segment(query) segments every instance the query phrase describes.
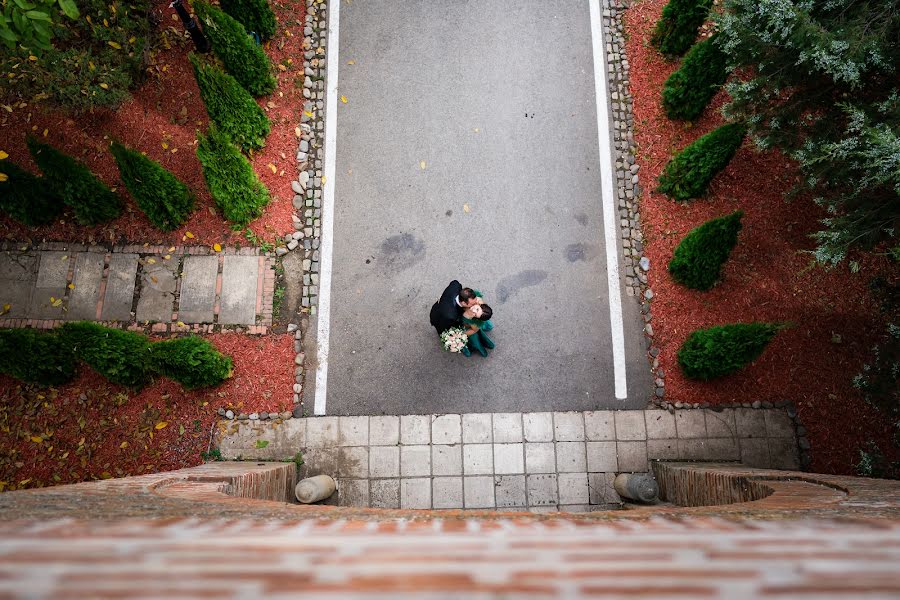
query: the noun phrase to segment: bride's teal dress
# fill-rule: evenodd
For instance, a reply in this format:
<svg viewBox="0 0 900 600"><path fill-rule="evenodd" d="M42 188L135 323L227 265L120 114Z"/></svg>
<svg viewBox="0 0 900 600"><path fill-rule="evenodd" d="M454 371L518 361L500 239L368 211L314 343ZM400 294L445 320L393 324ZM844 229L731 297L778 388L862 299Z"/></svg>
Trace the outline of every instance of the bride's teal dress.
<svg viewBox="0 0 900 600"><path fill-rule="evenodd" d="M493 323L489 320L484 321L477 319L469 319L463 316L462 321L467 330L469 326L474 326L478 327L478 331L469 337L467 347L463 349L463 353L467 356L471 354L471 350L475 350L484 357L487 357L489 349L493 349L495 346L494 342L484 333L493 329Z"/></svg>

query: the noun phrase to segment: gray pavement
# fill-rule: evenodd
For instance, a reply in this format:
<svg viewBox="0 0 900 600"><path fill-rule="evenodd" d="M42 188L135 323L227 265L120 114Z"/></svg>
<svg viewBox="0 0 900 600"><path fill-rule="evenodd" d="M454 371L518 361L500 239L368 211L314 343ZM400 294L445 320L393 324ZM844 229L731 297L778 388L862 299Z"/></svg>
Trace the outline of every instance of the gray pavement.
<svg viewBox="0 0 900 600"><path fill-rule="evenodd" d="M599 169L599 160L588 4L567 2L416 3L374 0L341 4L339 93L349 101L337 104L336 197L327 414L342 415L643 408L651 393L651 380L644 353L637 301L624 296L628 400L615 399ZM444 354L428 321L429 308L452 278L483 291L494 312L496 349L488 359Z"/></svg>

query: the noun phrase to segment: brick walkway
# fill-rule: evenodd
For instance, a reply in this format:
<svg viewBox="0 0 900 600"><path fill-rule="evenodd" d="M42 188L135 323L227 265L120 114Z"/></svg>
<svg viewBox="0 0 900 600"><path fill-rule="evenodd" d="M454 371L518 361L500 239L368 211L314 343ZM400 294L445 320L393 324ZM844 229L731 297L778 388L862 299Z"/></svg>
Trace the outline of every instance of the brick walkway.
<svg viewBox="0 0 900 600"><path fill-rule="evenodd" d="M215 250L204 247L175 247L140 245L116 246L112 252L104 248L48 242L40 249L6 247L0 254L0 307L4 307L0 327L26 327L50 328L64 321L87 320L129 324L130 329L147 329L152 332L187 331L210 332L223 327L246 327L250 333L264 334L271 325L275 275L273 258L264 255L256 248Z"/></svg>
<svg viewBox="0 0 900 600"><path fill-rule="evenodd" d="M652 459L722 461L739 461L751 467L797 470L799 459L794 423L784 410L727 409L723 410L682 410L671 413L663 410L332 417L321 417L268 421L220 421L218 445L224 459L286 460L301 451L305 461L301 476L330 474L338 481L339 494L330 500L344 506L429 509L492 508L538 512L606 510L620 501L612 486L616 472L646 472Z"/></svg>

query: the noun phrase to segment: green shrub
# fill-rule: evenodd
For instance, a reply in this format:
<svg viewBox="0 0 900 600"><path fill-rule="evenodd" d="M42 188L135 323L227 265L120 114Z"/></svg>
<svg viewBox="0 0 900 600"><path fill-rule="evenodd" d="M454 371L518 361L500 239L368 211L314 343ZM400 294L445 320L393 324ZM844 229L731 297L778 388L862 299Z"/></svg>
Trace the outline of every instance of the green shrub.
<svg viewBox="0 0 900 600"><path fill-rule="evenodd" d="M241 23L248 32L256 32L262 40L268 40L274 35L276 28L276 17L266 0L220 0L221 9Z"/></svg>
<svg viewBox="0 0 900 600"><path fill-rule="evenodd" d="M22 381L48 386L59 385L68 382L74 377L76 363L73 355L68 346L59 341L57 334L29 329L0 329L0 371Z"/></svg>
<svg viewBox="0 0 900 600"><path fill-rule="evenodd" d="M206 340L196 336L189 336L154 343L152 348L154 367L157 373L181 383L185 389L193 389L218 385L231 376L232 366L231 358L218 352L213 345Z"/></svg>
<svg viewBox="0 0 900 600"><path fill-rule="evenodd" d="M746 131L744 125L737 123L724 125L701 137L678 153L666 166L659 179L657 190L676 200L688 200L702 195L715 175L725 168L742 143Z"/></svg>
<svg viewBox="0 0 900 600"><path fill-rule="evenodd" d="M95 225L115 218L121 213L121 199L93 174L82 163L47 144L40 143L31 135L27 139L28 147L35 162L41 170L51 192L58 196L73 209L78 222L85 225Z"/></svg>
<svg viewBox="0 0 900 600"><path fill-rule="evenodd" d="M146 384L153 374L152 363L151 344L148 338L142 334L110 328L92 322L74 322L65 324L59 329L64 343L73 351L75 355L113 383L139 388Z"/></svg>
<svg viewBox="0 0 900 600"><path fill-rule="evenodd" d="M0 183L0 210L8 214L13 218L29 226L34 226L48 223L61 213L63 202L49 190L47 184L40 178L19 167L8 160L1 160L0 165L0 173L7 175L7 180Z"/></svg>
<svg viewBox="0 0 900 600"><path fill-rule="evenodd" d="M133 197L138 205L156 227L165 231L173 230L186 222L194 206L194 197L188 187L158 163L138 152L127 148L117 142L113 142L110 149L116 160L122 181Z"/></svg>
<svg viewBox="0 0 900 600"><path fill-rule="evenodd" d="M213 51L222 61L226 70L246 89L255 96L265 95L274 90L276 83L269 60L261 46L257 45L239 22L219 9L202 2L198 2L193 5L204 26L204 31L210 39Z"/></svg>
<svg viewBox="0 0 900 600"><path fill-rule="evenodd" d="M211 120L237 144L245 150L261 148L270 130L270 122L266 115L250 94L231 76L215 65L205 64L191 52L189 56L200 91L201 96Z"/></svg>
<svg viewBox="0 0 900 600"><path fill-rule="evenodd" d="M261 214L263 208L269 201L269 192L259 180L250 163L231 142L227 135L212 124L206 136L200 134L197 155L201 163L204 176L213 199L228 221L242 227Z"/></svg>
<svg viewBox="0 0 900 600"><path fill-rule="evenodd" d="M683 60L681 66L666 79L662 94L663 106L669 119L694 120L701 114L712 98L724 83L728 75L726 54L719 48L714 36L694 45Z"/></svg>
<svg viewBox="0 0 900 600"><path fill-rule="evenodd" d="M707 290L717 282L720 276L721 267L728 258L731 251L737 241L737 236L742 226L741 223L742 211L736 211L730 215L710 220L689 232L678 245L668 266L669 272L676 281L692 289Z"/></svg>
<svg viewBox="0 0 900 600"><path fill-rule="evenodd" d="M783 326L779 324L755 323L747 324L732 324L697 330L692 333L678 351L677 360L686 376L694 379L707 380L723 376L738 370L759 357L769 342Z"/></svg>
<svg viewBox="0 0 900 600"><path fill-rule="evenodd" d="M707 18L712 0L670 0L663 9L661 18L657 23L651 41L664 55L672 57L684 54L693 44L699 28Z"/></svg>

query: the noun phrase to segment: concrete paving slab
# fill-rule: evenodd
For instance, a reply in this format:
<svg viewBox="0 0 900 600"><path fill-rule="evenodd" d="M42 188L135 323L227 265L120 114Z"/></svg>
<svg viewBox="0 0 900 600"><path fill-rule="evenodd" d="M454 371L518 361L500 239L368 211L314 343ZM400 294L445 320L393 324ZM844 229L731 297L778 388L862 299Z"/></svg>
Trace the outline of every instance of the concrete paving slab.
<svg viewBox="0 0 900 600"><path fill-rule="evenodd" d="M524 475L504 475L495 477L495 500L497 508L503 508L522 507L526 506L526 484Z"/></svg>
<svg viewBox="0 0 900 600"><path fill-rule="evenodd" d="M432 446L432 473L436 476L451 476L462 475L462 446L458 444L454 445L436 445Z"/></svg>
<svg viewBox="0 0 900 600"><path fill-rule="evenodd" d="M405 445L430 444L430 417L426 415L402 415L400 422L400 443Z"/></svg>
<svg viewBox="0 0 900 600"><path fill-rule="evenodd" d="M396 509L400 508L400 479L376 479L370 481L370 507L377 508Z"/></svg>
<svg viewBox="0 0 900 600"><path fill-rule="evenodd" d="M735 413L734 409L725 409L720 412L714 411L706 411L705 419L706 421L706 429L708 437L733 437L737 436ZM676 437L674 435L663 437Z"/></svg>
<svg viewBox="0 0 900 600"><path fill-rule="evenodd" d="M370 445L395 445L399 443L399 438L400 416L375 416L369 417Z"/></svg>
<svg viewBox="0 0 900 600"><path fill-rule="evenodd" d="M171 322L174 308L174 301L177 284L177 273L179 266L179 257L173 257L166 259L161 255L144 257L142 261L140 296L138 302L136 314L136 320L140 322L160 322L167 323Z"/></svg>
<svg viewBox="0 0 900 600"><path fill-rule="evenodd" d="M352 447L340 447L338 453L338 465L337 476L344 478L365 478L369 477L369 448L362 446L356 446Z"/></svg>
<svg viewBox="0 0 900 600"><path fill-rule="evenodd" d="M558 502L558 497L557 474L542 474L540 475L527 475L526 480L527 496L528 504L533 507L538 506L555 506Z"/></svg>
<svg viewBox="0 0 900 600"><path fill-rule="evenodd" d="M559 497L559 504L564 505L589 504L588 474L584 472L578 473L561 473L558 475Z"/></svg>
<svg viewBox="0 0 900 600"><path fill-rule="evenodd" d="M556 442L557 472L586 472L586 447L584 442Z"/></svg>
<svg viewBox="0 0 900 600"><path fill-rule="evenodd" d="M552 417L552 413L546 412L542 413L528 413L523 416L524 436L525 442L548 442L553 440L554 430Z"/></svg>
<svg viewBox="0 0 900 600"><path fill-rule="evenodd" d="M463 484L462 477L457 476L455 477L435 477L433 480L433 489L432 493L433 503L433 508L438 509L459 509L463 508Z"/></svg>
<svg viewBox="0 0 900 600"><path fill-rule="evenodd" d="M598 442L587 442L587 471L592 473L601 472L614 472L618 471L616 441L600 441Z"/></svg>
<svg viewBox="0 0 900 600"><path fill-rule="evenodd" d="M618 471L623 472L646 472L648 468L647 450L645 441L617 441L617 449Z"/></svg>
<svg viewBox="0 0 900 600"><path fill-rule="evenodd" d="M5 251L0 254L0 307L9 306L4 315L5 318L26 318L31 300L34 285L37 275L38 257L36 253L24 251Z"/></svg>
<svg viewBox="0 0 900 600"><path fill-rule="evenodd" d="M615 492L614 485L615 473L588 473L589 501L590 505L599 505L618 504L622 502L617 492Z"/></svg>
<svg viewBox="0 0 900 600"><path fill-rule="evenodd" d="M339 503L340 506L369 506L369 479L339 479L337 483Z"/></svg>
<svg viewBox="0 0 900 600"><path fill-rule="evenodd" d="M220 299L220 309L218 323L223 324L253 325L256 321L256 299L258 286L259 268L259 258L254 256L237 256L229 255L224 258Z"/></svg>
<svg viewBox="0 0 900 600"><path fill-rule="evenodd" d="M495 508L495 498L494 493L495 489L494 478L493 476L464 477L464 508Z"/></svg>
<svg viewBox="0 0 900 600"><path fill-rule="evenodd" d="M481 475L493 473L493 448L491 444L467 444L463 446L463 466L465 475Z"/></svg>
<svg viewBox="0 0 900 600"><path fill-rule="evenodd" d="M369 417L339 417L339 443L343 446L364 446L368 445L369 439Z"/></svg>
<svg viewBox="0 0 900 600"><path fill-rule="evenodd" d="M645 440L647 437L646 433L645 418L642 411L616 411L615 416L616 436L618 440ZM702 413L699 418L703 419Z"/></svg>
<svg viewBox="0 0 900 600"><path fill-rule="evenodd" d="M374 478L395 477L399 477L400 473L400 448L397 446L371 446L369 449L369 461L370 477Z"/></svg>
<svg viewBox="0 0 900 600"><path fill-rule="evenodd" d="M488 413L471 413L462 415L463 442L467 444L474 443L490 443L492 440L492 416Z"/></svg>
<svg viewBox="0 0 900 600"><path fill-rule="evenodd" d="M522 443L514 443L510 444L494 444L494 472L498 474L515 474L524 473L524 448Z"/></svg>
<svg viewBox="0 0 900 600"><path fill-rule="evenodd" d="M553 414L555 431L555 439L558 441L583 441L585 438L585 434L583 416L582 412L557 412Z"/></svg>
<svg viewBox="0 0 900 600"><path fill-rule="evenodd" d="M462 442L461 429L461 419L459 414L449 414L436 416L432 422L432 437L431 439L433 444L458 444Z"/></svg>
<svg viewBox="0 0 900 600"><path fill-rule="evenodd" d="M66 314L63 307L71 258L67 252L44 251L40 255L37 276L29 307L27 312L28 318L39 319L61 319Z"/></svg>
<svg viewBox="0 0 900 600"><path fill-rule="evenodd" d="M104 297L101 319L107 321L132 321L132 309L138 263L138 254L124 253L126 254L112 254L110 258L106 289Z"/></svg>
<svg viewBox="0 0 900 600"><path fill-rule="evenodd" d="M682 410L676 412L676 429L679 438L703 438L707 436L706 431L705 416L703 412L699 410Z"/></svg>
<svg viewBox="0 0 900 600"><path fill-rule="evenodd" d="M493 415L493 439L494 443L515 443L523 441L523 434L522 415L519 413L499 413Z"/></svg>
<svg viewBox="0 0 900 600"><path fill-rule="evenodd" d="M556 473L556 464L554 444L550 442L540 442L532 443L530 442L525 444L525 467L526 473L532 474L543 473Z"/></svg>
<svg viewBox="0 0 900 600"><path fill-rule="evenodd" d="M75 264L72 283L74 288L70 289L66 315L68 320L96 320L100 289L106 257L105 253L84 252L75 255Z"/></svg>
<svg viewBox="0 0 900 600"><path fill-rule="evenodd" d="M401 446L400 463L400 472L402 477L414 477L427 476L431 475L431 447L427 445L420 445L416 446Z"/></svg>
<svg viewBox="0 0 900 600"><path fill-rule="evenodd" d="M646 431L648 439L670 439L676 437L676 428L674 415L665 410L645 410Z"/></svg>
<svg viewBox="0 0 900 600"><path fill-rule="evenodd" d="M0 253L0 280L7 281L33 282L36 276L39 255L37 252L8 250Z"/></svg>
<svg viewBox="0 0 900 600"><path fill-rule="evenodd" d="M607 441L616 439L616 435L614 419L614 411L590 411L584 413L585 431L587 440L594 441Z"/></svg>
<svg viewBox="0 0 900 600"><path fill-rule="evenodd" d="M417 478L413 479L405 478L401 480L400 501L400 508L405 509L427 509L431 508L431 497L432 487L430 478Z"/></svg>
<svg viewBox="0 0 900 600"><path fill-rule="evenodd" d="M178 317L180 321L187 323L212 323L214 319L215 292L219 260L217 255L205 256L196 256L190 255L184 257L182 269L182 282L180 294Z"/></svg>

